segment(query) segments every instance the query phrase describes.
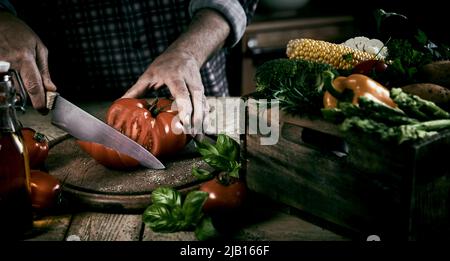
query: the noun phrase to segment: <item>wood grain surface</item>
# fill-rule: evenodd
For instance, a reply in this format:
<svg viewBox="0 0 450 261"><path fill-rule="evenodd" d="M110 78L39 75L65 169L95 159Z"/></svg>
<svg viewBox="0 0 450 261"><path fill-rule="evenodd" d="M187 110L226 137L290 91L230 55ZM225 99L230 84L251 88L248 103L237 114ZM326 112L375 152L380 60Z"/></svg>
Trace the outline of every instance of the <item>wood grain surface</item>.
<svg viewBox="0 0 450 261"><path fill-rule="evenodd" d="M69 230L68 229L66 240L75 240L79 238L80 241L138 241L140 237L142 223L142 219L141 215L128 215L118 214L96 213L81 213L74 217Z"/></svg>
<svg viewBox="0 0 450 261"><path fill-rule="evenodd" d="M118 213L127 212L140 212L151 203L150 196L153 190L159 187L170 187L182 190L189 190L195 188L199 183L191 173L192 167L206 167L206 165L196 153L192 143L188 144L183 152L174 157L163 160L166 170L155 170L142 167L132 170L125 171L108 169L98 163L80 148L72 137L62 141L51 148L46 164L48 171L62 183L64 197L74 203L96 209L106 210Z"/></svg>

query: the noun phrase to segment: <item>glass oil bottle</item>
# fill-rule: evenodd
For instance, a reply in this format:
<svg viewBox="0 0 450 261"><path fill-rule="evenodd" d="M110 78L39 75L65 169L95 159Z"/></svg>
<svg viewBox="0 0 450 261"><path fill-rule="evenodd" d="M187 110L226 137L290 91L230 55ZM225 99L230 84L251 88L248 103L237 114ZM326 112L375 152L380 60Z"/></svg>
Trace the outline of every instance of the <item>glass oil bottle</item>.
<svg viewBox="0 0 450 261"><path fill-rule="evenodd" d="M26 94L21 79L17 72L8 69L10 66L8 62L0 61L0 240L8 240L21 239L32 227L33 221L32 208L30 194L30 173L26 148L21 135L21 126L16 116L16 108L24 108L26 101ZM16 89L14 85L18 85L19 94L20 100L16 94ZM20 106L16 105L19 101L23 104Z"/></svg>

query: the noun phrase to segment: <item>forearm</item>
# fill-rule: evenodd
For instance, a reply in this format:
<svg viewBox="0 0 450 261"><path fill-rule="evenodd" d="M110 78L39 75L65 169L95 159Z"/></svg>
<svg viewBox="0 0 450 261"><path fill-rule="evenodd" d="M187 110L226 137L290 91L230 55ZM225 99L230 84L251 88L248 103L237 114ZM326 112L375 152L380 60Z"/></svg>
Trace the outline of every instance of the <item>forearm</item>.
<svg viewBox="0 0 450 261"><path fill-rule="evenodd" d="M171 44L167 50L168 51L184 52L194 57L198 64L199 68L206 62L211 55L223 46L230 33L230 27L227 21L220 14L213 10L209 9L202 9L195 14L191 23L188 28L176 41Z"/></svg>

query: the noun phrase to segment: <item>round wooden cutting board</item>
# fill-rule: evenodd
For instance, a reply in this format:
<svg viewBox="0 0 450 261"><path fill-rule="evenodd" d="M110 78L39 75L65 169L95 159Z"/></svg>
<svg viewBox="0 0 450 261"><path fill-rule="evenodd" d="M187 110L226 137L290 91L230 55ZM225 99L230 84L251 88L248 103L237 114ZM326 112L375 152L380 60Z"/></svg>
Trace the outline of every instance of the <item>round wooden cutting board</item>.
<svg viewBox="0 0 450 261"><path fill-rule="evenodd" d="M197 188L199 183L191 173L192 167L207 167L195 151L193 142L189 143L184 150L175 157L160 160L166 166L166 170L153 170L142 167L132 170L122 171L109 169L99 164L80 148L73 138L69 137L56 144L51 148L47 161L47 170L62 183L63 197L70 205L86 207L97 210L120 213L141 213L151 202L151 194L153 190L161 186L174 188L183 193Z"/></svg>

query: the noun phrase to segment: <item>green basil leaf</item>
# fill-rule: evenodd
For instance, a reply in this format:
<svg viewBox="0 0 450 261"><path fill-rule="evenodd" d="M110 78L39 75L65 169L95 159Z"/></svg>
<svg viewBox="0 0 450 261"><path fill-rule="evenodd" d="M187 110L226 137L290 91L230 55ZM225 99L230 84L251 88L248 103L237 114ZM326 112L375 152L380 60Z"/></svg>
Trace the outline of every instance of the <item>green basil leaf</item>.
<svg viewBox="0 0 450 261"><path fill-rule="evenodd" d="M231 165L229 160L219 155L208 155L203 158L203 159L206 163L217 170L226 171L231 171L232 169Z"/></svg>
<svg viewBox="0 0 450 261"><path fill-rule="evenodd" d="M240 178L239 171L241 167L241 165L237 162L232 162L233 169L229 172L229 176L236 178Z"/></svg>
<svg viewBox="0 0 450 261"><path fill-rule="evenodd" d="M217 140L216 145L215 145L220 155L226 158L231 161L237 161L238 159L239 148L239 144L234 140L230 137L224 134L219 134Z"/></svg>
<svg viewBox="0 0 450 261"><path fill-rule="evenodd" d="M213 177L212 173L206 170L193 167L192 172L193 176L197 178L199 180L207 180L212 178Z"/></svg>
<svg viewBox="0 0 450 261"><path fill-rule="evenodd" d="M209 195L207 192L201 191L191 191L186 197L186 198L183 205L183 211L185 219L185 223L194 226L196 226L203 214L202 211L203 204L205 203Z"/></svg>
<svg viewBox="0 0 450 261"><path fill-rule="evenodd" d="M215 146L221 155L226 150L226 146L228 145L226 140L227 136L223 134L219 134L217 138Z"/></svg>
<svg viewBox="0 0 450 261"><path fill-rule="evenodd" d="M211 217L207 216L203 218L197 227L195 231L195 235L197 239L201 241L208 240L216 239L216 238L220 237L220 233L216 230L213 224Z"/></svg>
<svg viewBox="0 0 450 261"><path fill-rule="evenodd" d="M215 155L219 155L219 151L217 150L215 146L206 141L202 142L198 142L194 140L196 145L197 150L202 156Z"/></svg>
<svg viewBox="0 0 450 261"><path fill-rule="evenodd" d="M181 207L181 196L179 192L178 191L171 188L161 187L159 187L153 191L151 196L153 204L160 204L167 205L171 207L175 207L176 206Z"/></svg>
<svg viewBox="0 0 450 261"><path fill-rule="evenodd" d="M182 212L180 207L176 207L172 210L168 205L160 204L153 204L144 211L143 216L143 222L149 226L153 231L158 232L162 232L166 233L173 232L185 229L187 225L184 221L181 216L183 212Z"/></svg>
<svg viewBox="0 0 450 261"><path fill-rule="evenodd" d="M229 152L229 160L232 161L239 161L239 146L234 140L233 146Z"/></svg>

